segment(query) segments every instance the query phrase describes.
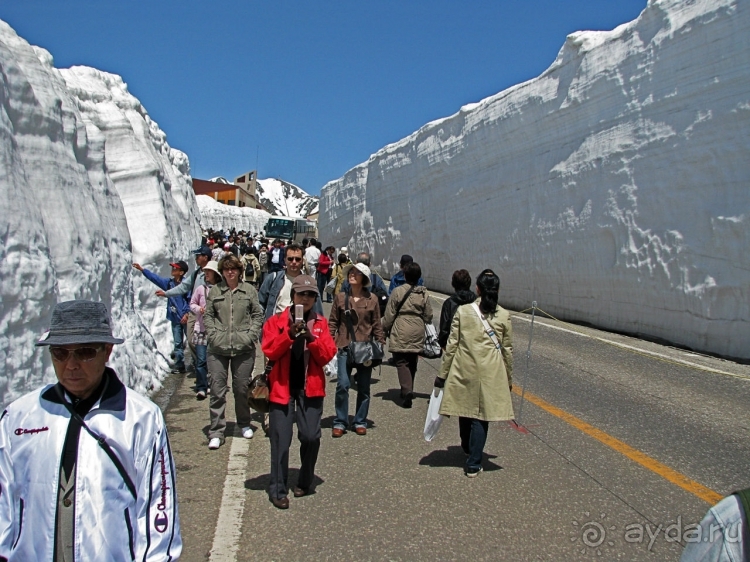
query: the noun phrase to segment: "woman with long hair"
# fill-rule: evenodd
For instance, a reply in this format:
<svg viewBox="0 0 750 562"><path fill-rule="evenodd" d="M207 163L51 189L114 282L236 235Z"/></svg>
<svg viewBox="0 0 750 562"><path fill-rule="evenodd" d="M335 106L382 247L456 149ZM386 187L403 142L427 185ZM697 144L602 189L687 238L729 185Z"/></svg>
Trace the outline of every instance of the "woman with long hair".
<svg viewBox="0 0 750 562"><path fill-rule="evenodd" d="M498 305L499 278L491 269L485 269L477 279L476 290L479 297L474 303L458 307L453 319L450 334L439 373L435 380L435 387L444 387L444 394L439 413L448 416L458 416L461 446L467 456L464 471L468 477L476 477L482 470L481 462L490 421L510 420L514 418L511 396L512 382L512 329L509 312Z"/></svg>

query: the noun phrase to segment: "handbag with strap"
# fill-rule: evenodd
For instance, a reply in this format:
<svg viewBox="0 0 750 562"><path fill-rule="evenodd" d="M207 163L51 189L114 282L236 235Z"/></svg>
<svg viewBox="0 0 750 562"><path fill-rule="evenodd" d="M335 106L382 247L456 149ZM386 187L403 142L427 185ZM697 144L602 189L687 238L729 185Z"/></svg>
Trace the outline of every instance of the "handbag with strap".
<svg viewBox="0 0 750 562"><path fill-rule="evenodd" d="M476 303L472 303L471 305L480 319L483 325L485 332L490 338L495 346L495 347L502 357L502 345L499 341L494 330L487 321ZM510 375L508 375L508 381L509 387L512 391L512 379Z"/></svg>
<svg viewBox="0 0 750 562"><path fill-rule="evenodd" d="M249 385L247 399L250 408L262 413L269 413L269 398L270 390L268 384L268 377L274 365L274 361L268 361L263 372L253 378Z"/></svg>
<svg viewBox="0 0 750 562"><path fill-rule="evenodd" d="M395 324L395 321L401 309L410 295L416 287L412 285L408 291L407 291L402 299L396 306L393 323ZM390 330L388 330L385 335L388 337L390 336Z"/></svg>
<svg viewBox="0 0 750 562"><path fill-rule="evenodd" d="M351 318L351 310L349 306L349 294L346 292L345 301L344 319L349 332L350 342L347 347L347 365L351 367L358 365L362 365L366 367L376 366L380 364L384 356L384 352L382 344L374 340L371 335L370 340L366 342L356 342L355 335Z"/></svg>
<svg viewBox="0 0 750 562"><path fill-rule="evenodd" d="M433 359L441 357L442 351L438 339L438 335L436 329L432 323L425 323L425 328L423 350L419 355L428 359Z"/></svg>

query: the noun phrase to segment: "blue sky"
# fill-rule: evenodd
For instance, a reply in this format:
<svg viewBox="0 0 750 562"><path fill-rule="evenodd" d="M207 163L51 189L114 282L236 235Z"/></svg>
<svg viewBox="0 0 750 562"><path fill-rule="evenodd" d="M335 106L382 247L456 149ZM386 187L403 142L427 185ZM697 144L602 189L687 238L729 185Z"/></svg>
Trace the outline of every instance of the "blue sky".
<svg viewBox="0 0 750 562"><path fill-rule="evenodd" d="M569 32L586 29L608 30L633 19L646 7L646 0L381 0L262 1L248 0L156 0L150 3L125 0L17 0L0 3L0 16L28 41L51 51L57 67L87 65L121 75L155 121L165 130L169 144L189 154L193 176L205 179L220 175L230 179L258 166L259 178L283 178L316 195L326 182L337 178L384 146L406 136L428 122L454 113L463 105L477 101L540 74L551 64Z"/></svg>

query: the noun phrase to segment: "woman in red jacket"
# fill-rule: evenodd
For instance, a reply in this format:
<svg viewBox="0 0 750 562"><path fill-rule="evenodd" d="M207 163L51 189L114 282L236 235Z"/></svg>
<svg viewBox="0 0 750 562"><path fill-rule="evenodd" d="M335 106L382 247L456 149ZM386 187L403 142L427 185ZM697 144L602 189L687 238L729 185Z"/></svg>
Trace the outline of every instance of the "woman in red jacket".
<svg viewBox="0 0 750 562"><path fill-rule="evenodd" d="M314 470L320 446L322 413L326 379L323 368L336 355L336 346L330 334L326 319L312 310L319 293L315 279L306 275L299 275L293 281L291 290L292 306L268 319L263 328L262 351L273 365L269 377L269 436L271 448L271 479L269 493L270 501L279 509L288 509L288 460L294 423L297 423L301 462L298 481L292 492L296 498L309 494L313 482ZM303 319L296 319L295 307L301 305L303 313Z"/></svg>

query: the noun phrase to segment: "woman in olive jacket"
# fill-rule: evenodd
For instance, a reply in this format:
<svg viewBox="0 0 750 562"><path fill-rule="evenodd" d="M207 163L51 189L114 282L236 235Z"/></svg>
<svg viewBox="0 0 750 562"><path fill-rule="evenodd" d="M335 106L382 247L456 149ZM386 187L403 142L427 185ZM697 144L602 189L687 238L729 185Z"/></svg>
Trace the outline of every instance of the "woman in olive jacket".
<svg viewBox="0 0 750 562"><path fill-rule="evenodd" d="M231 365L233 390L237 422L243 436L249 439L254 435L250 425L250 411L247 401L247 392L255 361L255 343L258 339L264 316L258 300L258 293L251 284L241 281L242 264L236 256L229 254L220 261L218 267L224 278L220 283L212 287L207 296L204 319L208 343L208 355L207 360L210 388L210 410L209 449L216 449L223 443L226 426L225 413L228 384L228 371Z"/></svg>
<svg viewBox="0 0 750 562"><path fill-rule="evenodd" d="M424 286L416 286L422 275L420 266L412 261L403 268L406 283L396 288L391 294L387 304L383 324L384 331L389 334L389 349L396 365L401 391L401 405L405 408L411 408L413 397L413 386L417 368L418 354L423 351L425 324L432 323L433 313L428 293ZM403 302L400 308L397 313L397 306Z"/></svg>
<svg viewBox="0 0 750 562"><path fill-rule="evenodd" d="M352 425L357 435L367 435L367 416L369 411L372 365L357 364L353 367L348 365L348 346L351 340L347 319L349 316L356 341L365 342L372 339L385 346L385 339L381 322L378 298L369 291L371 271L366 265L359 263L346 266L345 277L349 283L349 294L342 292L337 294L331 309L329 324L330 334L334 337L338 353L338 370L335 403L336 415L333 422L332 437L337 438L343 435L349 424L348 409L353 368L357 370L357 397L355 414Z"/></svg>
<svg viewBox="0 0 750 562"><path fill-rule="evenodd" d="M444 394L439 412L443 415L459 417L461 446L467 456L464 473L470 477L476 476L482 469L481 462L488 429L488 422L514 419L510 390L512 386L512 330L509 313L498 305L499 278L490 270L485 270L479 275L476 286L479 297L475 303L459 306L453 320L450 334L439 373L435 380L435 386L444 388ZM501 347L497 348L493 340L485 329L481 316L488 323Z"/></svg>

